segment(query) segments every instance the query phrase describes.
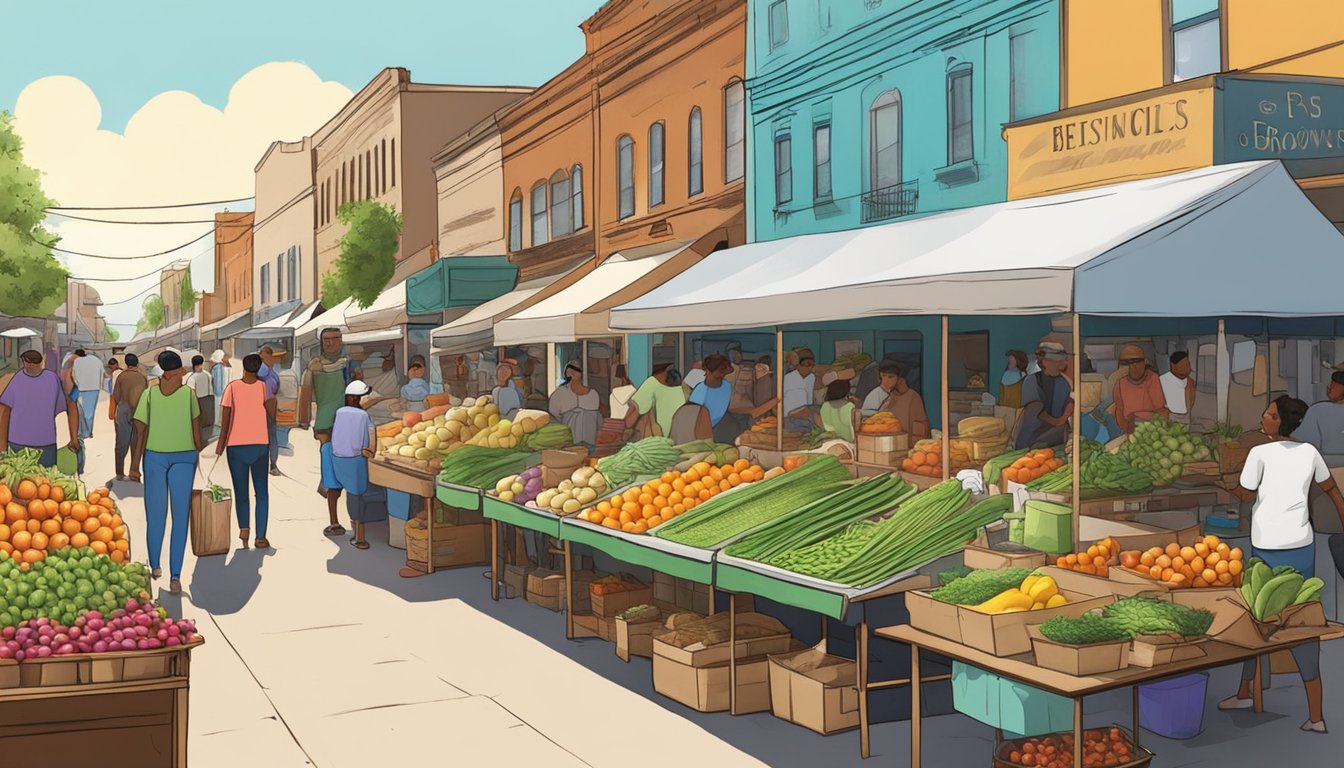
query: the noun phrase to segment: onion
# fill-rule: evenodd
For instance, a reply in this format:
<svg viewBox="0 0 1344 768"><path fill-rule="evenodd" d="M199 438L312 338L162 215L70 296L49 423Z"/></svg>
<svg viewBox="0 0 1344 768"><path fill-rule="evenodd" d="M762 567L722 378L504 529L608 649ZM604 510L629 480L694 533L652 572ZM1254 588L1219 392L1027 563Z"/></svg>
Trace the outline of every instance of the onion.
<svg viewBox="0 0 1344 768"><path fill-rule="evenodd" d="M93 644L93 651L96 653L103 653L108 651L109 647L107 642L103 640L99 640Z"/></svg>

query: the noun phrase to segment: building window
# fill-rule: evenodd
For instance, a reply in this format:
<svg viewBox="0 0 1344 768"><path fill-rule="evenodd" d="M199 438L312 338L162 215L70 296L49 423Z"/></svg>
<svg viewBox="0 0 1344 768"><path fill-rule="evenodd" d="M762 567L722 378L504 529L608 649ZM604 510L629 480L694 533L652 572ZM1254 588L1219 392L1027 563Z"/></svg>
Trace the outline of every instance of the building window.
<svg viewBox="0 0 1344 768"><path fill-rule="evenodd" d="M395 188L397 182L396 161L396 146L395 137L391 141L389 162L390 170L390 187Z"/></svg>
<svg viewBox="0 0 1344 768"><path fill-rule="evenodd" d="M897 89L882 94L875 100L870 110L871 152L871 190L878 190L898 185L902 182L902 125L901 94Z"/></svg>
<svg viewBox="0 0 1344 768"><path fill-rule="evenodd" d="M974 155L972 94L972 68L970 64L962 64L947 74L948 165L973 159Z"/></svg>
<svg viewBox="0 0 1344 768"><path fill-rule="evenodd" d="M743 81L735 79L729 83L724 92L725 115L724 131L725 161L724 178L727 183L743 178L745 171L746 130L745 121L745 95Z"/></svg>
<svg viewBox="0 0 1344 768"><path fill-rule="evenodd" d="M387 139L381 139L380 161L379 159L381 171L380 175L381 183L381 187L380 194L385 193L388 187L387 180Z"/></svg>
<svg viewBox="0 0 1344 768"><path fill-rule="evenodd" d="M1221 71L1221 35L1219 13L1219 0L1171 0L1172 67L1171 80L1176 81L1190 79Z"/></svg>
<svg viewBox="0 0 1344 768"><path fill-rule="evenodd" d="M571 171L571 202L573 222L573 230L577 231L582 229L584 225L583 200L583 174L581 165L574 165Z"/></svg>
<svg viewBox="0 0 1344 768"><path fill-rule="evenodd" d="M376 197L382 194L379 184L379 170L376 148L366 152L371 158L370 162L372 170L372 196Z"/></svg>
<svg viewBox="0 0 1344 768"><path fill-rule="evenodd" d="M547 211L547 185L545 181L541 181L531 190L531 237L533 246L542 245L548 241Z"/></svg>
<svg viewBox="0 0 1344 768"><path fill-rule="evenodd" d="M1010 36L1010 58L1009 65L1010 89L1009 118L1011 122L1027 115L1030 96L1026 74L1028 65L1027 59L1029 31Z"/></svg>
<svg viewBox="0 0 1344 768"><path fill-rule="evenodd" d="M634 143L631 137L623 134L617 141L618 210L618 218L623 219L633 215L635 208L635 190L633 162L634 158Z"/></svg>
<svg viewBox="0 0 1344 768"><path fill-rule="evenodd" d="M275 272L276 284L276 301L280 302L284 300L284 254L277 255Z"/></svg>
<svg viewBox="0 0 1344 768"><path fill-rule="evenodd" d="M788 12L786 0L778 0L769 6L768 28L771 50L775 49L785 44L789 40Z"/></svg>
<svg viewBox="0 0 1344 768"><path fill-rule="evenodd" d="M298 270L298 263L300 251L299 246L291 246L288 255L288 300L292 301L297 298Z"/></svg>
<svg viewBox="0 0 1344 768"><path fill-rule="evenodd" d="M665 200L664 173L665 137L664 123L656 122L651 125L648 132L648 140L649 189L648 193L649 207L652 208L662 204Z"/></svg>
<svg viewBox="0 0 1344 768"><path fill-rule="evenodd" d="M358 201L363 199L362 194L363 187L364 169L360 156L357 155L351 163L355 170L353 180L352 201Z"/></svg>
<svg viewBox="0 0 1344 768"><path fill-rule="evenodd" d="M776 136L774 141L775 181L776 201L779 206L792 201L792 174L791 137L787 132Z"/></svg>
<svg viewBox="0 0 1344 768"><path fill-rule="evenodd" d="M340 207L344 205L347 199L347 183L348 175L345 161L337 170L338 182L337 214L339 214Z"/></svg>
<svg viewBox="0 0 1344 768"><path fill-rule="evenodd" d="M572 194L570 176L563 171L557 170L550 179L550 217L551 239L558 239L573 233Z"/></svg>
<svg viewBox="0 0 1344 768"><path fill-rule="evenodd" d="M373 181L375 170L372 160L372 152L367 149L364 157L365 177L365 199L370 199L374 196L376 187Z"/></svg>
<svg viewBox="0 0 1344 768"><path fill-rule="evenodd" d="M264 264L261 266L260 279L261 291L260 302L264 305L269 303L269 264ZM234 296L236 302L238 292L235 286Z"/></svg>
<svg viewBox="0 0 1344 768"><path fill-rule="evenodd" d="M693 107L689 116L688 147L688 196L694 196L700 194L704 191L703 180L703 137L702 114L699 107Z"/></svg>
<svg viewBox="0 0 1344 768"><path fill-rule="evenodd" d="M813 195L815 201L829 201L832 197L831 148L831 128L830 123L815 125L813 129L814 183Z"/></svg>
<svg viewBox="0 0 1344 768"><path fill-rule="evenodd" d="M509 234L508 248L512 253L522 249L523 227L523 201L521 190L515 189L510 199L508 220Z"/></svg>

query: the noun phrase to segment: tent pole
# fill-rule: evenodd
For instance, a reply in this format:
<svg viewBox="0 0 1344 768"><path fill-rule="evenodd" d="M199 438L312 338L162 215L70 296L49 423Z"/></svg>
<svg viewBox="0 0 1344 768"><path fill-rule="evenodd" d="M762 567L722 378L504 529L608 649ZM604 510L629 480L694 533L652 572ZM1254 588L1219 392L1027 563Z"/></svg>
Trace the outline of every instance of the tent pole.
<svg viewBox="0 0 1344 768"><path fill-rule="evenodd" d="M945 481L951 476L950 423L949 356L949 316L945 314L941 316L941 396L940 400L941 414L942 446L942 477Z"/></svg>
<svg viewBox="0 0 1344 768"><path fill-rule="evenodd" d="M1225 319L1219 318L1218 323L1215 355L1216 365L1216 378L1217 420L1226 424L1229 420L1230 382L1231 372L1230 349L1228 351Z"/></svg>
<svg viewBox="0 0 1344 768"><path fill-rule="evenodd" d="M547 343L546 348L546 372L547 380L545 386L545 391L548 397L553 394L556 387L557 361L557 345L554 343Z"/></svg>
<svg viewBox="0 0 1344 768"><path fill-rule="evenodd" d="M1076 311L1072 316L1072 328L1073 346L1071 363L1072 367L1071 383L1074 406L1070 421L1071 425L1072 455L1071 459L1072 475L1071 481L1072 497L1072 538L1075 549L1080 546L1081 488L1081 421L1080 417L1082 340L1080 330L1080 316Z"/></svg>
<svg viewBox="0 0 1344 768"><path fill-rule="evenodd" d="M784 417L783 408L784 347L782 326L775 326L775 345L776 355L775 359L776 381L776 416L777 450L779 454L783 452Z"/></svg>
<svg viewBox="0 0 1344 768"><path fill-rule="evenodd" d="M581 341L581 364L583 368L583 382L585 386L589 386L589 343L587 339Z"/></svg>

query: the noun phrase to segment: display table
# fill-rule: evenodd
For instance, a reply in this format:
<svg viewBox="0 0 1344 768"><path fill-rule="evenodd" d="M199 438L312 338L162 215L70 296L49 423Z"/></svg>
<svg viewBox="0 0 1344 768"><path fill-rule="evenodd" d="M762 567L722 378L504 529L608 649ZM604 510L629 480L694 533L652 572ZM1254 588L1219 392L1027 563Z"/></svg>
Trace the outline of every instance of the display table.
<svg viewBox="0 0 1344 768"><path fill-rule="evenodd" d="M1255 711L1262 711L1259 660L1261 656L1311 642L1339 637L1344 625L1333 624L1320 630L1320 636L1281 643L1272 643L1256 650L1208 639L1201 645L1205 656L1149 668L1130 666L1116 672L1094 676L1078 677L1039 667L1033 663L1031 654L1009 657L998 657L905 625L876 629L877 636L908 644L911 648L911 768L921 766L921 702L919 668L920 650L927 650L983 669L997 675L1074 700L1074 768L1083 767L1083 700L1086 696L1128 687L1133 691L1133 735L1136 746L1140 737L1138 689L1141 685L1167 678L1248 661L1257 662L1256 676L1252 685Z"/></svg>
<svg viewBox="0 0 1344 768"><path fill-rule="evenodd" d="M499 587L504 569L504 565L500 550L500 525L509 525L543 534L554 539L560 538L561 517L549 511L509 502L487 494L480 494L481 511L490 524L490 554L491 594L492 600L499 600ZM463 498L446 487L440 485L440 501L446 496L450 498Z"/></svg>
<svg viewBox="0 0 1344 768"><path fill-rule="evenodd" d="M380 455L368 461L368 475L370 484L401 492L420 499L427 518L432 519L432 502L435 495L435 475L429 470L394 461ZM431 558L422 571L418 564L413 565L408 555L407 566L400 571L400 575L410 578L434 572L434 566ZM433 552L432 545L433 525L429 525L429 551Z"/></svg>

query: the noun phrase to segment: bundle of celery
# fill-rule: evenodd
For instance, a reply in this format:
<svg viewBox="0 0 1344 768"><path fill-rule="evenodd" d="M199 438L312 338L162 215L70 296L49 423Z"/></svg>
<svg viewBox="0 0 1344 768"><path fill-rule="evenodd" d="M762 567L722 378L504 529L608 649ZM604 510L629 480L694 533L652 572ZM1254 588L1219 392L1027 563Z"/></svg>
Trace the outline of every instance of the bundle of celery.
<svg viewBox="0 0 1344 768"><path fill-rule="evenodd" d="M526 468L529 457L529 453L515 450L468 445L457 449L444 458L440 479L446 483L478 488L491 488L502 478L520 473Z"/></svg>

